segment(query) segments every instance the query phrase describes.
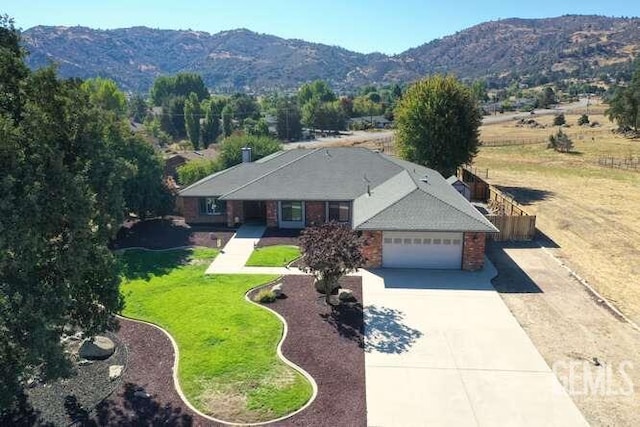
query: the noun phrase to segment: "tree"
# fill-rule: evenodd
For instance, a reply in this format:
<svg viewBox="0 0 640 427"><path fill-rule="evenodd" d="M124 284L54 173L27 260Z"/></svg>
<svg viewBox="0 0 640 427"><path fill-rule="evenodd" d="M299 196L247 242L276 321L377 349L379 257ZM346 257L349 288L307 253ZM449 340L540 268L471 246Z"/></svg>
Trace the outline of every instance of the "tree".
<svg viewBox="0 0 640 427"><path fill-rule="evenodd" d="M121 127L114 117L93 105L87 92L75 81L60 81L51 66L32 73L18 65L24 60L19 37L10 20L3 18L0 23L0 90L3 94L0 104L0 187L3 196L0 205L0 349L0 410L10 407L19 390L29 378L38 377L46 380L65 374L69 365L60 339L62 332L78 328L91 336L113 325L113 313L123 308L114 256L106 246L122 221L124 208L123 182L127 172L122 161L113 151L114 135Z"/></svg>
<svg viewBox="0 0 640 427"><path fill-rule="evenodd" d="M229 168L242 162L242 147L248 147L252 148L252 159L257 160L268 155L281 150L282 146L279 140L266 136L240 135L234 135L224 139L220 146L220 154L218 159L220 163L220 168L223 169Z"/></svg>
<svg viewBox="0 0 640 427"><path fill-rule="evenodd" d="M588 115L584 114L583 114L578 118L578 122L577 122L579 126L588 125L590 122Z"/></svg>
<svg viewBox="0 0 640 427"><path fill-rule="evenodd" d="M170 134L176 139L184 138L186 135L186 131L184 110L186 98L182 96L176 96L169 99L166 105L163 106L163 115L168 118L170 124L169 128L163 128L164 131ZM162 126L166 121L161 121Z"/></svg>
<svg viewBox="0 0 640 427"><path fill-rule="evenodd" d="M149 113L149 109L145 99L141 95L137 94L130 98L128 105L128 115L131 120L138 123L143 123L147 117Z"/></svg>
<svg viewBox="0 0 640 427"><path fill-rule="evenodd" d="M553 121L553 125L556 126L561 126L567 123L564 115L563 113L558 113L560 114L555 115Z"/></svg>
<svg viewBox="0 0 640 427"><path fill-rule="evenodd" d="M193 73L180 73L175 76L161 76L156 79L150 91L150 99L153 106L161 106L169 102L172 97L180 97L187 98L191 92L195 93L200 102L209 97L209 93L200 75Z"/></svg>
<svg viewBox="0 0 640 427"><path fill-rule="evenodd" d="M470 162L477 153L478 141L478 129L481 124L481 113L469 88L462 84L453 76L436 75L417 82L410 86L397 106L394 113L396 125L396 145L402 158L435 169L444 176L451 176L460 165Z"/></svg>
<svg viewBox="0 0 640 427"><path fill-rule="evenodd" d="M549 143L547 148L552 148L557 151L562 152L569 152L573 147L573 142L567 134L563 133L560 128L557 133L549 137Z"/></svg>
<svg viewBox="0 0 640 427"><path fill-rule="evenodd" d="M486 102L489 98L487 92L487 86L486 81L482 80L475 80L471 86L471 90L475 99L479 102Z"/></svg>
<svg viewBox="0 0 640 427"><path fill-rule="evenodd" d="M221 114L222 120L223 136L228 137L233 133L233 110L231 106L227 104L223 107Z"/></svg>
<svg viewBox="0 0 640 427"><path fill-rule="evenodd" d="M336 95L325 81L321 80L316 80L312 82L303 84L298 91L298 98L300 105L304 105L308 102L315 99L320 102L332 102L336 100Z"/></svg>
<svg viewBox="0 0 640 427"><path fill-rule="evenodd" d="M183 186L187 186L220 170L221 170L220 164L217 160L203 159L197 159L188 162L182 165L177 168L178 182Z"/></svg>
<svg viewBox="0 0 640 427"><path fill-rule="evenodd" d="M196 94L193 91L185 101L184 108L184 116L186 133L194 149L197 150L200 148L200 124L201 112L200 103Z"/></svg>
<svg viewBox="0 0 640 427"><path fill-rule="evenodd" d="M538 105L542 108L548 108L549 106L557 103L556 95L552 87L546 86L543 90L539 95Z"/></svg>
<svg viewBox="0 0 640 427"><path fill-rule="evenodd" d="M302 133L301 112L299 106L294 100L282 99L277 102L276 125L276 132L279 139L287 141L301 139Z"/></svg>
<svg viewBox="0 0 640 427"><path fill-rule="evenodd" d="M629 84L627 87L620 87L616 89L614 95L609 103L610 107L605 111L605 115L612 121L617 122L618 126L622 128L632 128L637 134L640 124L640 62Z"/></svg>
<svg viewBox="0 0 640 427"><path fill-rule="evenodd" d="M211 143L215 143L220 133L220 123L222 111L225 104L223 100L217 99L211 99L204 102L203 106L205 118L202 128L202 141L205 148L209 146Z"/></svg>
<svg viewBox="0 0 640 427"><path fill-rule="evenodd" d="M339 279L349 273L356 270L364 265L365 259L361 251L362 242L355 231L350 228L335 222L330 222L317 226L309 227L302 231L300 238L302 270L310 273L314 276L317 288L324 290L326 304L331 304L331 294L338 286Z"/></svg>
<svg viewBox="0 0 640 427"><path fill-rule="evenodd" d="M124 117L127 111L127 105L126 98L123 92L119 90L118 85L112 80L99 77L96 78L88 79L83 82L81 86L89 95L90 101L95 105L104 110L113 112L117 117Z"/></svg>

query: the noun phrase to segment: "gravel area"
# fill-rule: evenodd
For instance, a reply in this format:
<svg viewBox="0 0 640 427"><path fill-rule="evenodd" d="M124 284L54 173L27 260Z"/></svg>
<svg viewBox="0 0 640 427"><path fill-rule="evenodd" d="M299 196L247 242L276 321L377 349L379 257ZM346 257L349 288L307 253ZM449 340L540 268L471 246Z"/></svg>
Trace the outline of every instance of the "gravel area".
<svg viewBox="0 0 640 427"><path fill-rule="evenodd" d="M324 304L324 297L315 291L311 276L285 276L282 280L284 293L287 297L268 305L286 319L289 327L289 332L282 349L287 358L309 372L318 384L318 396L310 407L295 416L277 424L283 426L362 426L366 425L363 319L362 306L359 302L349 307L343 305L333 310ZM362 282L360 277L346 277L341 280L341 285L352 290L358 301L362 298Z"/></svg>
<svg viewBox="0 0 640 427"><path fill-rule="evenodd" d="M214 248L218 247L222 248L235 233L235 229L215 226L190 226L184 223L183 219L179 217L167 217L159 219L127 221L123 224L111 246L113 250L134 247L142 247L150 249L166 249L184 246L201 246Z"/></svg>
<svg viewBox="0 0 640 427"><path fill-rule="evenodd" d="M86 361L78 364L78 360L74 355L73 371L69 377L46 383L34 383L34 386L25 390L27 400L24 404L22 411L15 414L12 420L0 419L0 425L32 425L36 424L49 425L67 425L73 421L74 407L93 408L119 388L122 382L122 377L113 381L109 379L109 366L114 365L128 366L128 349L115 334L107 333L102 334L112 339L116 346L114 354L105 360ZM70 342L70 352L75 353L81 344L81 340Z"/></svg>

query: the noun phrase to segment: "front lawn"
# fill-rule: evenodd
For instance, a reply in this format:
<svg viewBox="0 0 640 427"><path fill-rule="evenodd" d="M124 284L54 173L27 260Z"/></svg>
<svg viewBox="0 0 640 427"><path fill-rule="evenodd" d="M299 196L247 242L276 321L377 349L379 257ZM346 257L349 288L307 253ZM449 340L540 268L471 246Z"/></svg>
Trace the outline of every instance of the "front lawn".
<svg viewBox="0 0 640 427"><path fill-rule="evenodd" d="M276 245L272 246L260 247L254 250L246 264L247 266L270 267L281 267L287 265L296 259L301 255L299 247L290 245Z"/></svg>
<svg viewBox="0 0 640 427"><path fill-rule="evenodd" d="M268 420L294 411L308 401L313 390L306 379L279 359L276 354L276 347L283 330L283 324L272 314L246 301L243 295L250 289L276 278L268 275L204 275L207 266L217 253L215 249L180 249L164 252L154 252L131 250L121 254L123 278L121 288L126 304L123 315L158 324L168 331L177 342L180 354L178 372L181 387L189 401L204 413L232 422L256 422Z"/></svg>

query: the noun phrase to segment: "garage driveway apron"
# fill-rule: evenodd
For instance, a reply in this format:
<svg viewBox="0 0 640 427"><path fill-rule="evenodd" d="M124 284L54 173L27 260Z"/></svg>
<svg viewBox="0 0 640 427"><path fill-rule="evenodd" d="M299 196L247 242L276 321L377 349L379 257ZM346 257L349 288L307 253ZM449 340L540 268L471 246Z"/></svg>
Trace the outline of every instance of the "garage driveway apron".
<svg viewBox="0 0 640 427"><path fill-rule="evenodd" d="M475 272L396 269L362 270L365 313L365 355L367 422L369 426L412 426L435 425L470 426L582 426L588 424L546 363L490 283L497 271L487 259L484 271Z"/></svg>

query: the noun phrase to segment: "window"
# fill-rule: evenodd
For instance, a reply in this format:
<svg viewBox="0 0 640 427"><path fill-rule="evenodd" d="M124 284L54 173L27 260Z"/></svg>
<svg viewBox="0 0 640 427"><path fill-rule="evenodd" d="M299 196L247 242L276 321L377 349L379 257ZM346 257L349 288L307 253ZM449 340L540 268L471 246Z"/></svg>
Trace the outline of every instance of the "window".
<svg viewBox="0 0 640 427"><path fill-rule="evenodd" d="M461 240L459 239L454 239L453 241L453 245L459 245L461 244Z"/></svg>
<svg viewBox="0 0 640 427"><path fill-rule="evenodd" d="M443 244L446 245L450 245L451 243L451 239L443 239Z"/></svg>
<svg viewBox="0 0 640 427"><path fill-rule="evenodd" d="M432 241L431 238L426 238L424 239L423 240L423 244L428 245L430 245Z"/></svg>
<svg viewBox="0 0 640 427"><path fill-rule="evenodd" d="M350 202L328 202L328 221L346 222L350 221Z"/></svg>
<svg viewBox="0 0 640 427"><path fill-rule="evenodd" d="M414 238L413 241L414 244L420 244L422 243L422 239L418 238Z"/></svg>
<svg viewBox="0 0 640 427"><path fill-rule="evenodd" d="M441 239L433 239L433 243L434 245L438 245L441 244Z"/></svg>
<svg viewBox="0 0 640 427"><path fill-rule="evenodd" d="M221 215L225 213L226 209L226 202L213 197L206 198L200 198L199 203L200 215Z"/></svg>
<svg viewBox="0 0 640 427"><path fill-rule="evenodd" d="M412 243L412 239L410 238L405 238L404 240L404 244L406 245L410 245Z"/></svg>
<svg viewBox="0 0 640 427"><path fill-rule="evenodd" d="M301 201L281 201L281 207L282 221L299 222L303 221L303 205Z"/></svg>
<svg viewBox="0 0 640 427"><path fill-rule="evenodd" d="M392 239L387 237L384 238L384 243L389 244L393 243L392 242Z"/></svg>

